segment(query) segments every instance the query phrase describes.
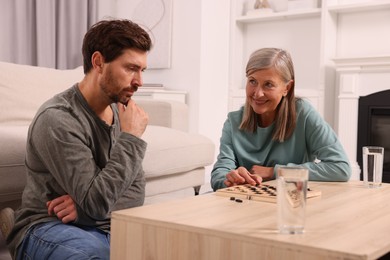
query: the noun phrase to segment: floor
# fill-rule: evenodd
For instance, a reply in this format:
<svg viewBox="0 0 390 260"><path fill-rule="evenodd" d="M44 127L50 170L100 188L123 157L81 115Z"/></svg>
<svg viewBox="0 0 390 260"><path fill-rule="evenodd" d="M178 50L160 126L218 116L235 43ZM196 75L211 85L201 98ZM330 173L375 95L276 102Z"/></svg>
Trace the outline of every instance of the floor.
<svg viewBox="0 0 390 260"><path fill-rule="evenodd" d="M12 259L6 247L4 239L0 231L0 260L10 260Z"/></svg>
<svg viewBox="0 0 390 260"><path fill-rule="evenodd" d="M185 198L185 197L194 196L194 190L191 188L187 189L185 189L180 191L174 192L167 194L160 195L152 197L146 199L145 204L146 205L154 204L168 201L176 199ZM2 236L1 232L0 231L0 260L12 260L12 259L6 247L5 242ZM209 183L206 183L201 187L200 194L204 194L212 191Z"/></svg>

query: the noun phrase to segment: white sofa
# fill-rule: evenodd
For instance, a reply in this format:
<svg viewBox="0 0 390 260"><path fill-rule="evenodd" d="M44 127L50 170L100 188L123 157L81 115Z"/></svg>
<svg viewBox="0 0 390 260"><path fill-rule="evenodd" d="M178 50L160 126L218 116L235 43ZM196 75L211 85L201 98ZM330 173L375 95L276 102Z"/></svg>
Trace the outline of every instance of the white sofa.
<svg viewBox="0 0 390 260"><path fill-rule="evenodd" d="M53 95L66 89L82 79L83 72L81 67L73 70L58 70L46 68L0 62L0 209L9 206L14 208L18 206L25 183L25 170L24 163L26 139L28 127L39 106ZM197 190L205 183L205 167L213 163L215 149L214 144L207 138L201 135L188 133L188 108L186 104L172 101L138 100L137 103L149 113L150 121L143 138L148 144L147 150L143 164L147 182L146 187L146 199L162 194L193 187Z"/></svg>

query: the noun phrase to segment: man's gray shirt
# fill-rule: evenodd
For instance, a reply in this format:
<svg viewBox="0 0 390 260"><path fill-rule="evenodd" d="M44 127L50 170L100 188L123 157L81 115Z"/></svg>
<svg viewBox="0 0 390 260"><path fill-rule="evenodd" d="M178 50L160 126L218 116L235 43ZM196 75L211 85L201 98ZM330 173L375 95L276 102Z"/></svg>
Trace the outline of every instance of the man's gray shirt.
<svg viewBox="0 0 390 260"><path fill-rule="evenodd" d="M145 194L145 179L142 164L146 148L146 143L138 137L120 131L118 112L116 104L111 105L114 115L113 123L110 127L93 112L79 90L77 84L63 92L57 95L43 104L38 111L30 126L28 134L25 165L27 170L27 183L22 198L22 206L15 213L16 219L14 228L7 240L10 250L15 253L16 248L21 242L28 228L35 224L55 220L57 216L48 216L46 202L66 194L70 195L77 207L78 219L72 224L98 227L108 233L110 229L110 212L115 210L143 205Z"/></svg>

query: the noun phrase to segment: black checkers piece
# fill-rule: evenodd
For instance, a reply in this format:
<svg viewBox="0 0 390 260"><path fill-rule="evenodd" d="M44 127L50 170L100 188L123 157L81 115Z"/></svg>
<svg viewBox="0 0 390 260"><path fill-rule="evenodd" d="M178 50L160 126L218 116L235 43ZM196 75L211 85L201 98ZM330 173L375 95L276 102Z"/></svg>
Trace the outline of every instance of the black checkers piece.
<svg viewBox="0 0 390 260"><path fill-rule="evenodd" d="M240 203L242 203L242 200L240 199L236 199L236 197L230 197L230 200L233 201Z"/></svg>
<svg viewBox="0 0 390 260"><path fill-rule="evenodd" d="M230 200L233 201L240 203L244 202L243 201L243 200L237 198L236 200L236 198L232 196L231 198L230 196Z"/></svg>

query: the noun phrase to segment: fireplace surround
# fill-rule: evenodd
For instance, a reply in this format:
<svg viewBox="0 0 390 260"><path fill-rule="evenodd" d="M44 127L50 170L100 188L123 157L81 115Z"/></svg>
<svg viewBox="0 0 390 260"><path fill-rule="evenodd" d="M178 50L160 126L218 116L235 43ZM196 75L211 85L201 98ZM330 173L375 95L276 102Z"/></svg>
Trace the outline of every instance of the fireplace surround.
<svg viewBox="0 0 390 260"><path fill-rule="evenodd" d="M362 167L362 146L380 146L384 147L383 183L384 182L390 183L390 90L385 90L365 96L359 97L358 122L357 156L357 161L361 169Z"/></svg>
<svg viewBox="0 0 390 260"><path fill-rule="evenodd" d="M334 126L336 132L348 155L352 169L352 174L351 179L357 180L361 179L361 170L359 162L361 159L361 144L358 145L359 107L359 100L363 100L375 93L384 94L389 87L390 77L390 56L380 56L376 57L344 58L334 59L336 70L336 102ZM380 113L388 113L387 109L380 111L383 106L378 106L372 109L373 115L372 120L382 122L384 117ZM376 143L377 145L384 146L383 143ZM389 106L390 98L388 102L383 101Z"/></svg>

